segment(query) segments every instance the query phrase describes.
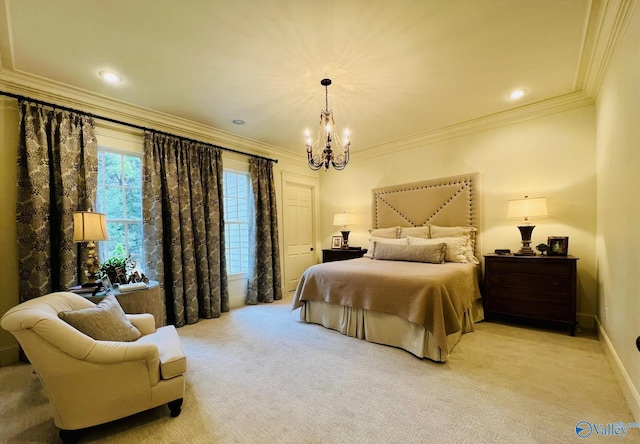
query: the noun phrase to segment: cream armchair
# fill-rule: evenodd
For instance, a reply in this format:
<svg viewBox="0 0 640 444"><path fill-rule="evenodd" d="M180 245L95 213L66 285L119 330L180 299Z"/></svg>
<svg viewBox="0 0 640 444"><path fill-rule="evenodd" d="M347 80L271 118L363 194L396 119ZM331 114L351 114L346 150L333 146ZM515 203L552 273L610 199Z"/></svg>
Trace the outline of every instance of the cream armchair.
<svg viewBox="0 0 640 444"><path fill-rule="evenodd" d="M81 296L67 292L58 292L27 301L9 310L1 319L0 325L15 336L37 373L49 398L55 424L60 430L60 437L66 442L77 440L77 430L111 421L167 403L172 416L179 416L185 385L186 360L179 337L173 325L156 329L153 316L149 314L125 315L143 336L132 342L97 341L86 335L59 318L60 312L96 307L96 305Z"/></svg>

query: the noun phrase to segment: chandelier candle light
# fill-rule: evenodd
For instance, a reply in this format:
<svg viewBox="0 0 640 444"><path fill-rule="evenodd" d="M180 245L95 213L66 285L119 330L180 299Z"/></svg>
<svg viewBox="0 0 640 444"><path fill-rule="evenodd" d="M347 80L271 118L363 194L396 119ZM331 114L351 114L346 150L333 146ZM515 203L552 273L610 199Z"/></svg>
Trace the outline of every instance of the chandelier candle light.
<svg viewBox="0 0 640 444"><path fill-rule="evenodd" d="M73 242L87 242L88 255L86 263L86 274L88 281L81 286L86 287L93 287L101 285L97 281L99 266L99 262L96 256L96 248L95 241L109 240L106 224L106 218L105 214L88 211L78 211L73 213Z"/></svg>
<svg viewBox="0 0 640 444"><path fill-rule="evenodd" d="M343 228L341 231L343 238L342 249L348 249L348 239L350 231L346 227L355 225L355 215L350 213L339 213L334 215L333 226L342 226Z"/></svg>
<svg viewBox="0 0 640 444"><path fill-rule="evenodd" d="M521 233L522 243L522 248L513 255L524 256L534 256L537 254L530 248L531 240L531 234L536 225L531 225L528 219L531 217L548 217L546 197L532 198L525 197L524 199L519 199L509 200L508 218L524 218L524 223L518 226Z"/></svg>
<svg viewBox="0 0 640 444"><path fill-rule="evenodd" d="M312 142L309 129L305 130L306 145L309 167L315 171L321 169L324 165L325 171L328 170L330 164L337 170L343 170L349 162L349 154L350 142L348 129L344 133L344 141L340 139L333 117L333 111L328 109L328 87L333 82L329 79L324 79L320 82L325 88L325 110L321 111L319 128L315 142ZM341 148L342 152L334 154L332 146L333 139ZM320 140L323 139L324 147L320 153Z"/></svg>

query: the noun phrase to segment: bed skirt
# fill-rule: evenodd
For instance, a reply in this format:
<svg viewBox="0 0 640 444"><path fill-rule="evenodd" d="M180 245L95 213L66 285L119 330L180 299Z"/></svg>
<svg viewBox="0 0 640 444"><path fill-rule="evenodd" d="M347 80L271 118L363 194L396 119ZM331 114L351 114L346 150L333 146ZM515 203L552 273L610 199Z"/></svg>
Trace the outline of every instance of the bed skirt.
<svg viewBox="0 0 640 444"><path fill-rule="evenodd" d="M426 358L439 362L447 362L449 355L436 344L432 334L422 326L412 323L394 315L322 302L310 301L305 301L300 311L300 319L310 323L320 324L327 328L335 330L345 335L375 343L401 348L421 358ZM463 333L474 331L474 323L484 319L482 300L478 299L469 310L463 314L462 330L451 334L447 336L447 343L450 352L459 341Z"/></svg>

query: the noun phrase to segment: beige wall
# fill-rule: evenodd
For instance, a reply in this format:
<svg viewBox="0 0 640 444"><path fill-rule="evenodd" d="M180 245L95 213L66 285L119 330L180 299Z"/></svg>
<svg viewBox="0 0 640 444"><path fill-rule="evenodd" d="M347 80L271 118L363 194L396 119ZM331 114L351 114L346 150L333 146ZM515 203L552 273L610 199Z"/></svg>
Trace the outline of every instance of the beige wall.
<svg viewBox="0 0 640 444"><path fill-rule="evenodd" d="M349 245L367 247L371 213L371 188L471 172L479 172L481 176L483 224L482 241L483 255L499 248L519 249L521 245L517 222L506 218L508 200L525 196L547 196L550 217L533 221L536 225L532 245L547 241L547 236L554 235L569 236L569 254L580 258L578 265L578 304L579 320L582 325L592 326L597 297L595 243L596 204L595 154L595 111L593 105L573 110L430 144L410 150L397 151L393 145L388 146L388 154L359 162L357 151L352 153L352 161L343 172L331 171L321 174L321 208L322 244L324 248L329 248L331 235L339 235L339 231L331 225L333 213L344 211L356 212L359 225L352 228ZM357 144L357 135L353 134L353 145Z"/></svg>
<svg viewBox="0 0 640 444"><path fill-rule="evenodd" d="M16 161L17 157L18 115L16 100L0 98L0 252L0 280L2 287L0 294L0 316L19 302L18 285L17 234L15 218L16 196L17 170ZM0 328L0 366L17 360L18 353L17 344L12 335Z"/></svg>
<svg viewBox="0 0 640 444"><path fill-rule="evenodd" d="M639 223L640 209L640 115L640 8L636 8L618 50L610 62L597 102L597 168L598 196L597 242L599 293L598 319L601 326L601 332L619 377L636 420L640 420L640 400L637 395L640 384L640 354L636 348L635 341L640 334L640 229Z"/></svg>

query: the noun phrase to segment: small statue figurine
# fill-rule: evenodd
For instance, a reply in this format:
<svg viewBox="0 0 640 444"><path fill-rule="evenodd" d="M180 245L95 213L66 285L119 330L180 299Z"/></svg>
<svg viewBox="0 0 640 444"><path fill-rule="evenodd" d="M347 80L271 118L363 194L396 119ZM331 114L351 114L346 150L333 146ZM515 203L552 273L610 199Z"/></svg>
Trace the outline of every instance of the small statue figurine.
<svg viewBox="0 0 640 444"><path fill-rule="evenodd" d="M542 243L538 245L537 244L536 248L539 252L540 250L541 255L544 255L547 250L549 249L548 245Z"/></svg>

